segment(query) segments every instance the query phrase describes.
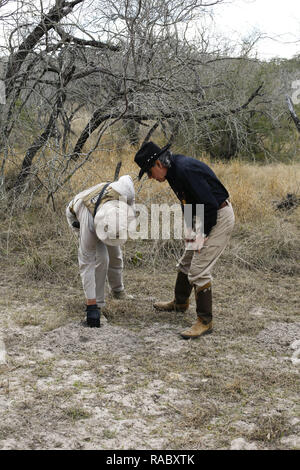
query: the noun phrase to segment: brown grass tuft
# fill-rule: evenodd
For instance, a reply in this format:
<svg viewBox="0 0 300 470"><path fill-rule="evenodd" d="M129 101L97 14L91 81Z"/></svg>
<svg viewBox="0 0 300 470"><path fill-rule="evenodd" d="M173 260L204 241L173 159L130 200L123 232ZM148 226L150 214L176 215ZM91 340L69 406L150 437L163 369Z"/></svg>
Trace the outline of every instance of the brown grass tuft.
<svg viewBox="0 0 300 470"><path fill-rule="evenodd" d="M288 434L291 426L287 423L286 418L282 415L276 415L278 414L270 416L261 416L257 421L257 426L255 430L251 433L250 438L254 440L267 442L270 441L275 441L283 437Z"/></svg>

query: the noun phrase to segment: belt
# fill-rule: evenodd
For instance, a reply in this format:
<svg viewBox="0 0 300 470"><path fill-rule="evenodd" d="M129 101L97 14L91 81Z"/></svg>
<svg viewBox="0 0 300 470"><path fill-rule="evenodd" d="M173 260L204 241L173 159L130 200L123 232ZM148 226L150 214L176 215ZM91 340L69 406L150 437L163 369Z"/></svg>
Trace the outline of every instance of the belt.
<svg viewBox="0 0 300 470"><path fill-rule="evenodd" d="M219 210L229 205L228 204L227 200L226 199L221 205L220 205L218 210Z"/></svg>

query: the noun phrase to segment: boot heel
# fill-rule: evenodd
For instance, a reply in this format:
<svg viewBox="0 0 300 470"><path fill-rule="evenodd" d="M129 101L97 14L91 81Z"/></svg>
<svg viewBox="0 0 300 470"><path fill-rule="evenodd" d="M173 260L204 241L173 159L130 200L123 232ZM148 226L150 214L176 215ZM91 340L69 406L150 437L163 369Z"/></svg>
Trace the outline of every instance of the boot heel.
<svg viewBox="0 0 300 470"><path fill-rule="evenodd" d="M99 328L100 326L100 319L88 319L87 322L87 326L90 327L94 327Z"/></svg>
<svg viewBox="0 0 300 470"><path fill-rule="evenodd" d="M97 306L96 304L92 305L88 305L86 309L87 315L87 326L91 327L95 327L99 328L100 326L100 310Z"/></svg>
<svg viewBox="0 0 300 470"><path fill-rule="evenodd" d="M213 333L213 328L211 328L211 329L203 333L203 335L208 335Z"/></svg>

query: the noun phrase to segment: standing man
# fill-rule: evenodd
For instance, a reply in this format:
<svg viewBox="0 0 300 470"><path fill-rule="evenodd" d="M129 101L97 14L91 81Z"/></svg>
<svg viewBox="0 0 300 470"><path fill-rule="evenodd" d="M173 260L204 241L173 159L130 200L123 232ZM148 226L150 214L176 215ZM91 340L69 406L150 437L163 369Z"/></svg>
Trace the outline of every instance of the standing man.
<svg viewBox="0 0 300 470"><path fill-rule="evenodd" d="M67 206L66 215L69 226L79 235L78 259L81 278L86 299L87 325L91 327L100 327L100 317L101 309L105 304L104 292L106 277L107 277L113 297L117 299L126 298L123 282L123 263L121 245L126 241L128 230L135 221L134 203L135 199L134 185L130 176L126 175L119 178L119 180L112 183L101 183L78 194Z"/></svg>
<svg viewBox="0 0 300 470"><path fill-rule="evenodd" d="M177 264L178 272L175 287L175 296L171 302L158 302L153 305L157 310L170 311L185 311L189 305L189 298L193 287L195 292L197 320L190 328L182 332L181 336L186 339L195 338L212 332L212 269L217 260L224 250L229 241L234 224L234 215L227 190L219 180L209 166L193 158L184 156L180 154L172 154L169 150L170 144L161 149L154 142L148 142L142 146L135 156L135 161L141 169L139 173L139 180L145 172L149 177L161 182L167 181L183 206L191 203L194 215L196 213L196 204L204 204L204 233L196 233L193 239L186 239L186 248L183 255ZM187 244L192 241L192 248Z"/></svg>

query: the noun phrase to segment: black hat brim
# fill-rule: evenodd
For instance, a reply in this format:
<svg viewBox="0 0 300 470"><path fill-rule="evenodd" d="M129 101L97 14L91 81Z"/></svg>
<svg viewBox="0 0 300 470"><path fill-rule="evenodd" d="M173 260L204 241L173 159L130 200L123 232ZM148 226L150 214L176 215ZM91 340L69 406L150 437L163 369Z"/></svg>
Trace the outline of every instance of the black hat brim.
<svg viewBox="0 0 300 470"><path fill-rule="evenodd" d="M141 179L145 172L147 172L153 166L155 162L159 157L161 155L170 148L171 144L171 142L164 147L155 155L152 156L150 160L140 171L138 176L139 180Z"/></svg>

